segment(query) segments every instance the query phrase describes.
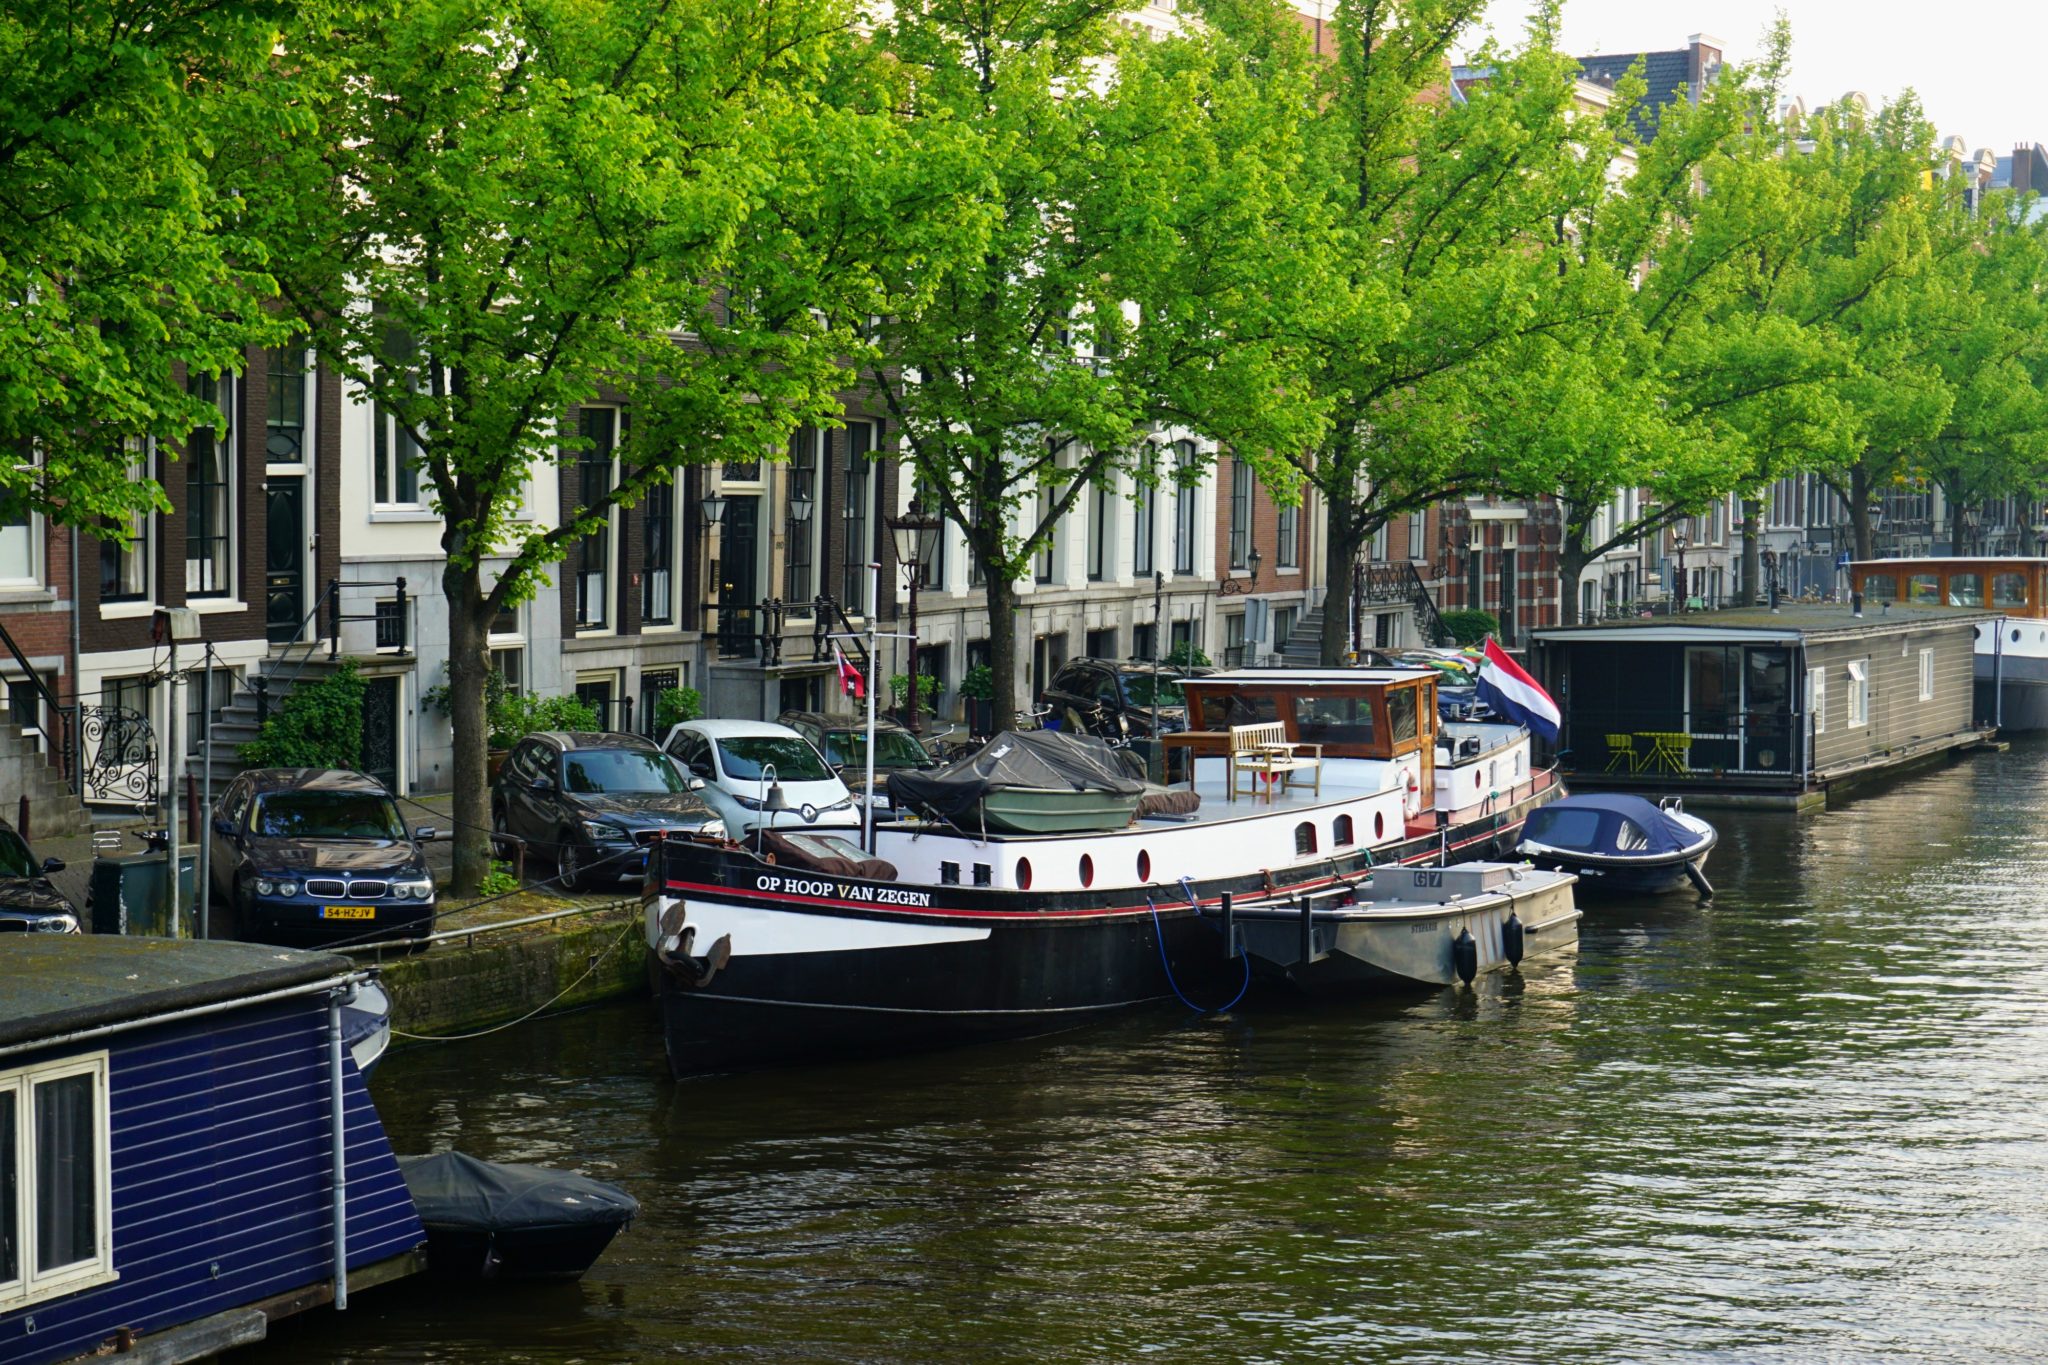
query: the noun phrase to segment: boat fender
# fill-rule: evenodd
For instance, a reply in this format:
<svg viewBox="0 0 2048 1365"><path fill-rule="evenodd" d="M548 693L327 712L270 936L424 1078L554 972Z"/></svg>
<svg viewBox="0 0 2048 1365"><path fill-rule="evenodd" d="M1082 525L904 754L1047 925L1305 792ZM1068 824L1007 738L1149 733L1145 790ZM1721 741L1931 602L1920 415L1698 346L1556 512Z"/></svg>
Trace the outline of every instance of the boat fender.
<svg viewBox="0 0 2048 1365"><path fill-rule="evenodd" d="M1411 818L1419 815L1421 807L1419 782L1414 772L1410 770L1405 772L1406 784L1403 807L1404 817Z"/></svg>
<svg viewBox="0 0 2048 1365"><path fill-rule="evenodd" d="M1452 963L1458 977L1465 984L1470 985L1477 974L1478 958L1478 945L1468 928L1464 928L1452 944Z"/></svg>
<svg viewBox="0 0 2048 1365"><path fill-rule="evenodd" d="M1504 957L1512 965L1518 965L1524 956L1525 948L1525 927L1515 912L1511 911L1510 915L1502 926L1502 944Z"/></svg>
<svg viewBox="0 0 2048 1365"><path fill-rule="evenodd" d="M1710 899L1715 895L1714 889L1697 863L1688 861L1684 866L1686 876L1703 899Z"/></svg>

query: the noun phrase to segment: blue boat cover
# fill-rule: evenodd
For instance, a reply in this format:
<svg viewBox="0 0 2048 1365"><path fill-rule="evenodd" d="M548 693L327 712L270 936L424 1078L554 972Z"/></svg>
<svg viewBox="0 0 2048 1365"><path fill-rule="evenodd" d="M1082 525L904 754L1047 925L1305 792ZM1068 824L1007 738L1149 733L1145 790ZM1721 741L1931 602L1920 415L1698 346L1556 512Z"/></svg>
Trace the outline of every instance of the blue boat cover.
<svg viewBox="0 0 2048 1365"><path fill-rule="evenodd" d="M1524 842L1537 842L1553 848L1607 856L1654 856L1678 853L1698 842L1702 836L1649 800L1632 794L1604 794L1572 795L1535 810L1528 818L1522 837Z"/></svg>

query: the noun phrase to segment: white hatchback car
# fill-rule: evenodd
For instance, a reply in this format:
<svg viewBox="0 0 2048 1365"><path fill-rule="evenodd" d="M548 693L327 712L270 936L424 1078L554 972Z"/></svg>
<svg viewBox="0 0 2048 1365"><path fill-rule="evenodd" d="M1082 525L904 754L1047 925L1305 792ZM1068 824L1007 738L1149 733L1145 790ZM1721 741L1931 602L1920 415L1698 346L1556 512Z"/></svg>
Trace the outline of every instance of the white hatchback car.
<svg viewBox="0 0 2048 1365"><path fill-rule="evenodd" d="M767 722L701 719L677 723L667 734L663 749L706 785L696 794L715 810L735 837L749 834L762 825L772 785L780 785L787 808L764 818L768 828L857 828L861 815L849 789L809 741L788 726Z"/></svg>

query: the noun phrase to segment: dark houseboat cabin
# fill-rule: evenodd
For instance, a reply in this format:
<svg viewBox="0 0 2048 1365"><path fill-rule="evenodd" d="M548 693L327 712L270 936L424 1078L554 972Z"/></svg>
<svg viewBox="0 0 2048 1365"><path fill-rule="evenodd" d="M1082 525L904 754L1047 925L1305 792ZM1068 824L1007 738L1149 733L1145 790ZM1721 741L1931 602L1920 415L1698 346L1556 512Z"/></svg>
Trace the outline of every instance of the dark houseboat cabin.
<svg viewBox="0 0 2048 1365"><path fill-rule="evenodd" d="M341 1039L340 1012L366 974L341 958L254 945L122 937L15 935L0 944L0 1363L37 1365L130 1350L155 1363L197 1359L264 1337L270 1319L322 1303L345 1305L348 1291L416 1270L425 1236L363 1081Z"/></svg>
<svg viewBox="0 0 2048 1365"><path fill-rule="evenodd" d="M1563 711L1558 764L1574 785L1699 792L1713 790L1796 797L1972 744L1982 737L1972 719L1973 630L1986 619L1982 612L1946 607L1878 607L1856 617L1848 606L1786 605L1777 613L1758 608L1547 629L1533 633L1535 667Z"/></svg>

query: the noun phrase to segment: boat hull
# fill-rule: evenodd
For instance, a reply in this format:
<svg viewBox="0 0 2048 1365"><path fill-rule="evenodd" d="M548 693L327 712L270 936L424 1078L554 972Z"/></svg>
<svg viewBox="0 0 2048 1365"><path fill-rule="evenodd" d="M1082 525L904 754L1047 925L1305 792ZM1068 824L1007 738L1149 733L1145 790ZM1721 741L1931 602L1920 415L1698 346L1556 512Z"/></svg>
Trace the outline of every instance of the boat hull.
<svg viewBox="0 0 2048 1365"><path fill-rule="evenodd" d="M1675 855L1635 860L1605 860L1596 862L1551 852L1528 855L1538 868L1569 872L1579 877L1582 892L1598 896L1629 897L1657 895L1692 889L1697 885L1688 869L1703 873L1708 854Z"/></svg>

